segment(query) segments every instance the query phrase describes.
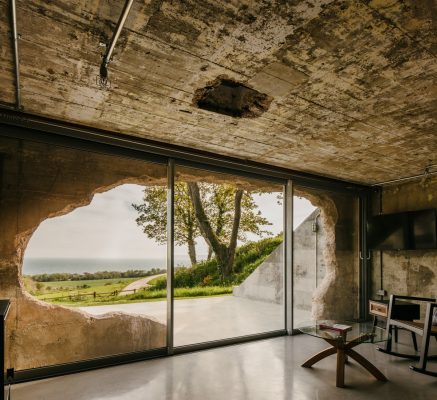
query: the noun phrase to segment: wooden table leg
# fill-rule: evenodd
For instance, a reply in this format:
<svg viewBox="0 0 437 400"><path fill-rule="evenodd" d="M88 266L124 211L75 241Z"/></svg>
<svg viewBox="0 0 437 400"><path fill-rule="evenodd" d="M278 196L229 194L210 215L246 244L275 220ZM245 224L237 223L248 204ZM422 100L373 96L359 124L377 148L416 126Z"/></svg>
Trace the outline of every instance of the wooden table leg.
<svg viewBox="0 0 437 400"><path fill-rule="evenodd" d="M336 386L342 388L344 387L345 364L345 351L343 348L339 347L338 349L337 347L337 361L336 382Z"/></svg>
<svg viewBox="0 0 437 400"><path fill-rule="evenodd" d="M318 353L303 363L302 366L303 367L309 368L310 367L319 361L327 357L336 353L337 351L336 347L332 347L327 349L326 349Z"/></svg>
<svg viewBox="0 0 437 400"><path fill-rule="evenodd" d="M363 356L351 349L349 349L345 351L348 355L362 366L377 379L381 381L387 381L387 379L384 374L365 358Z"/></svg>
<svg viewBox="0 0 437 400"><path fill-rule="evenodd" d="M336 386L342 388L344 387L345 369L345 362L346 364L349 356L363 367L377 379L381 381L388 381L384 374L365 358L361 355L353 350L352 348L360 344L360 341L353 341L346 344L341 340L332 340L324 338L325 341L329 343L332 347L326 349L318 353L303 363L302 366L308 368L310 367L319 361L333 354L337 354L336 382Z"/></svg>

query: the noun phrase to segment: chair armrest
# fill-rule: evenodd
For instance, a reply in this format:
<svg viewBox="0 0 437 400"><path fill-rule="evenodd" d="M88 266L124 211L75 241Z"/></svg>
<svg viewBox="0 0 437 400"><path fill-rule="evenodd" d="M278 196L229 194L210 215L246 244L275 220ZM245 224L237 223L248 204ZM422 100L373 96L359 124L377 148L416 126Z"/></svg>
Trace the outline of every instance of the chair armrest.
<svg viewBox="0 0 437 400"><path fill-rule="evenodd" d="M391 319L395 319L393 317L393 312L396 306L396 300L405 300L414 301L425 302L429 304L437 302L436 301L436 300L432 298L419 297L411 296L395 295L391 295L390 298L388 312L388 326ZM417 307L420 307L419 304L416 304ZM419 318L421 317L416 317Z"/></svg>
<svg viewBox="0 0 437 400"><path fill-rule="evenodd" d="M393 301L397 300L410 300L414 301L431 302L436 302L436 299L434 298L417 297L411 296L407 296L393 295Z"/></svg>

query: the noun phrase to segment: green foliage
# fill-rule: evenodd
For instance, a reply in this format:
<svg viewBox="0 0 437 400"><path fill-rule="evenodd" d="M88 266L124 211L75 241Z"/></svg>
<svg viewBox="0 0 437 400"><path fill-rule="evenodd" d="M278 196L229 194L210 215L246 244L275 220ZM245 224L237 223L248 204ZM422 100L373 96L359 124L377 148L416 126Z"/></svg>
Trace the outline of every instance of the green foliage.
<svg viewBox="0 0 437 400"><path fill-rule="evenodd" d="M175 298L186 297L213 296L219 295L228 294L232 293L232 286L211 286L207 287L191 287L175 288L174 294ZM147 290L138 292L138 293L126 296L130 300L136 300L158 298L166 298L166 290L162 289L160 290Z"/></svg>
<svg viewBox="0 0 437 400"><path fill-rule="evenodd" d="M181 267L175 270L175 298L224 295L232 293L232 288L242 282L282 243L282 236L273 237L256 242L247 243L236 250L236 254L233 273L223 283L216 258L198 264L191 268ZM28 277L24 277L24 282L27 290L42 300L58 304L81 306L100 304L109 304L126 303L138 301L146 301L161 300L166 297L166 287L167 283L165 277L158 277L149 282L152 287L139 290L135 293L124 296L118 296L119 292L130 283L136 280L136 278L118 278L98 280L51 281L51 286L47 286L44 282L35 282Z"/></svg>
<svg viewBox="0 0 437 400"><path fill-rule="evenodd" d="M94 280L110 279L125 278L134 278L145 277L159 274L167 272L166 270L157 268L153 268L150 270L145 271L143 270L129 270L121 272L119 271L102 271L91 273L86 272L81 274L75 273L64 273L42 274L30 276L31 279L36 282L50 282L71 281Z"/></svg>
<svg viewBox="0 0 437 400"><path fill-rule="evenodd" d="M267 238L257 242L251 242L238 248L236 254L234 265L234 273L227 277L224 286L233 285L237 285L244 281L283 241L282 235L272 238ZM175 288L200 287L215 286L222 285L220 271L218 267L217 260L214 258L210 260L202 262L190 268L185 267L179 268L175 271L174 282ZM161 290L165 289L167 284L165 276L156 279L149 283L154 285L153 289L157 290Z"/></svg>
<svg viewBox="0 0 437 400"><path fill-rule="evenodd" d="M205 212L209 219L214 232L218 239L223 243L228 242L231 235L234 220L235 206L234 201L237 188L232 185L224 184L204 183L199 185ZM253 198L253 193L244 190L241 205L241 218L238 233L238 240L245 243L247 239L246 233L252 233L260 236L264 235L272 235L269 231L259 228L262 226L272 225L267 219L262 216Z"/></svg>
<svg viewBox="0 0 437 400"><path fill-rule="evenodd" d="M167 240L167 188L162 186L149 186L144 189L143 204L132 204L133 208L140 214L136 220L138 226L141 226L147 237L152 239L161 244L165 244ZM179 245L185 245L189 239L194 238L199 236L199 231L197 221L196 221L193 207L188 195L187 184L179 182L174 184L175 224L175 242Z"/></svg>
<svg viewBox="0 0 437 400"><path fill-rule="evenodd" d="M62 304L72 306L82 306L110 304L121 304L133 302L160 300L166 299L166 290L152 290L148 289L138 291L137 293L124 296L118 296L110 295L93 297L91 296L86 296L81 293L72 294L71 296L63 298L57 298L52 300L48 299L47 300L55 304ZM209 297L214 296L228 295L232 293L233 287L231 286L211 286L207 287L181 288L175 288L175 298Z"/></svg>
<svg viewBox="0 0 437 400"><path fill-rule="evenodd" d="M216 238L223 244L229 242L234 223L236 187L228 184L203 183L197 183L200 194L200 200L209 223ZM151 186L144 189L143 204L131 204L139 214L136 221L148 238L154 239L158 243L165 244L167 239L167 210L166 206L167 188L160 186ZM175 221L174 227L175 241L177 245L188 245L188 250L192 264L196 264L195 246L197 238L203 234L207 243L208 239L200 229L193 203L190 197L187 182L177 182L174 187ZM268 231L260 228L272 224L262 216L253 198L253 193L245 191L241 203L241 217L238 230L238 240L244 243L247 239L246 234L251 233L261 236L272 234Z"/></svg>
<svg viewBox="0 0 437 400"><path fill-rule="evenodd" d="M39 290L34 287L35 282L31 281L24 281L25 287L28 292L40 299L48 301L52 301L51 299L67 296L66 297L74 296L78 294L93 294L95 291L97 294L104 293L111 293L118 292L123 289L129 284L137 280L137 278L118 278L116 279L111 279L80 281L71 281L49 282L50 286L46 285L47 284L37 282L36 285L40 284L44 286Z"/></svg>

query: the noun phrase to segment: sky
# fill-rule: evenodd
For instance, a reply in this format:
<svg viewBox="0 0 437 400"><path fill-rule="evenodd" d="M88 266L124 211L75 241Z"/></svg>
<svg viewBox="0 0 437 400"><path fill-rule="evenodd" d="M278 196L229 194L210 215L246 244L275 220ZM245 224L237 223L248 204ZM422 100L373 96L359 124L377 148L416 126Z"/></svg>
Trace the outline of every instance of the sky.
<svg viewBox="0 0 437 400"><path fill-rule="evenodd" d="M101 194L96 194L89 205L77 208L68 214L43 221L32 236L25 252L25 257L32 258L74 258L133 259L154 258L161 259L166 256L166 246L157 244L154 240L147 238L135 221L138 213L132 208L132 203L138 204L142 201L143 193L143 187L135 184L125 184ZM273 224L267 228L275 235L283 231L283 223L282 206L277 204L276 194L253 195L261 213ZM298 226L314 209L308 200L295 197L294 202L294 227ZM207 254L207 246L201 237L198 241L197 251L200 257ZM187 255L186 247L177 246L175 250L175 255ZM257 240L256 236L250 235L249 240Z"/></svg>

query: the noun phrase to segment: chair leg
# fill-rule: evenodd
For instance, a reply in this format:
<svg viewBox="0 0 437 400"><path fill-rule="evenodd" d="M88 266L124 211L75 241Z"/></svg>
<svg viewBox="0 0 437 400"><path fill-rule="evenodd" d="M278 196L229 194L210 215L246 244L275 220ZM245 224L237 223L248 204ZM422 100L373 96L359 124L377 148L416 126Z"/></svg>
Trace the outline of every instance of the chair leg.
<svg viewBox="0 0 437 400"><path fill-rule="evenodd" d="M413 332L411 332L413 343L414 349L417 353L418 349L416 337L416 334Z"/></svg>
<svg viewBox="0 0 437 400"><path fill-rule="evenodd" d="M433 309L437 306L436 304L429 303L427 307L424 326L423 331L422 342L421 346L419 363L415 366L411 366L412 370L434 376L437 376L437 372L427 371L427 362L431 357L428 355L430 338L431 334L433 313Z"/></svg>
<svg viewBox="0 0 437 400"><path fill-rule="evenodd" d="M387 330L389 334L390 338L385 342L384 351L390 353L392 350L392 339L391 335L392 335L393 328L390 324L387 328Z"/></svg>

